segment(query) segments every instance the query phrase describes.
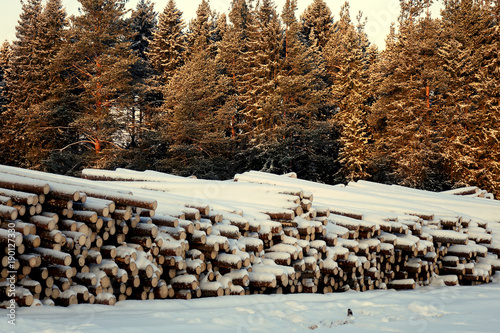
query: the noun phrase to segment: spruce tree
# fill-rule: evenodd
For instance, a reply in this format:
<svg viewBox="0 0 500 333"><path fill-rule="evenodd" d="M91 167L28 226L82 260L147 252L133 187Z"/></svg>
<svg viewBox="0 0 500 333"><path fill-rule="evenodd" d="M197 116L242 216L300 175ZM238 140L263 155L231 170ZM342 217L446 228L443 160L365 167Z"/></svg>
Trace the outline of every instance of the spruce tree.
<svg viewBox="0 0 500 333"><path fill-rule="evenodd" d="M154 4L149 0L139 0L134 10L132 10L131 16L128 21L128 25L132 33L132 43L131 48L140 58L145 60L148 59L147 52L155 29L157 25L157 14L154 10Z"/></svg>
<svg viewBox="0 0 500 333"><path fill-rule="evenodd" d="M16 29L16 38L13 42L10 70L7 75L7 80L10 87L10 108L15 114L16 110L25 109L40 102L40 97L44 94L38 87L42 75L43 59L39 55L39 36L42 29L41 17L42 15L42 5L41 0L29 0L22 3L22 9Z"/></svg>
<svg viewBox="0 0 500 333"><path fill-rule="evenodd" d="M231 121L231 127L232 136L234 137L247 131L246 125L246 121L239 96L244 93L242 81L248 65L242 59L243 55L249 50L248 38L253 18L252 12L246 0L232 0L229 15L230 24L224 27L224 22L219 22L220 29L225 29L221 40L218 44L218 53L216 58L217 64L223 74L227 76L231 83L231 88L228 93L232 96L233 103L235 103L234 107L237 111L233 113L233 118Z"/></svg>
<svg viewBox="0 0 500 333"><path fill-rule="evenodd" d="M12 50L11 69L8 74L9 85L12 87L10 96L11 102L11 107L13 111L25 109L45 101L50 93L50 87L54 78L52 65L52 61L60 49L62 42L62 34L67 25L66 18L66 13L61 4L61 0L48 0L45 6L41 6L41 0L30 0L23 3L22 10L16 31L16 39L13 43Z"/></svg>
<svg viewBox="0 0 500 333"><path fill-rule="evenodd" d="M324 0L314 0L306 9L300 17L302 26L301 31L302 34L306 39L308 46L317 45L321 51L322 50L330 38L331 30L333 23L333 17L330 9Z"/></svg>
<svg viewBox="0 0 500 333"><path fill-rule="evenodd" d="M3 115L7 110L7 106L9 101L8 96L8 88L6 82L6 73L9 68L9 62L11 51L11 46L9 42L5 41L0 48L0 115ZM0 120L3 128L3 122L5 121L4 116L0 116L1 120Z"/></svg>
<svg viewBox="0 0 500 333"><path fill-rule="evenodd" d="M328 113L329 106L325 67L317 47L313 46L307 47L303 42L303 37L300 31L300 24L297 20L295 14L297 4L295 0L287 0L281 15L284 26L280 64L276 81L275 97L278 102L273 105L273 111L276 115L272 130L263 140L258 140L258 144L246 150L242 159L249 162L243 169L257 169L276 173L295 172L305 178L332 183L338 149L336 141L337 133L331 124L323 120L324 113Z"/></svg>
<svg viewBox="0 0 500 333"><path fill-rule="evenodd" d="M499 19L499 6L497 1L488 6L464 1L460 5L450 9L451 19L446 22L452 27L457 26L456 30L472 32L467 38L457 36L452 41L456 44L459 51L458 61L454 63L451 59L453 52L443 52L447 61L447 74L457 79L462 85L455 91L450 87L448 106L450 123L450 128L453 132L449 140L447 151L450 156L448 161L450 172L454 181L459 185L477 185L492 192L497 196L500 194L500 169L499 165L500 151L498 128L498 123L500 119L500 81L498 56L500 48Z"/></svg>
<svg viewBox="0 0 500 333"><path fill-rule="evenodd" d="M208 1L202 0L196 12L196 17L191 20L189 24L189 31L186 36L188 45L186 55L188 57L193 54L208 49L210 56L215 57L217 52L216 39L219 39L216 35L217 31L217 15L211 9Z"/></svg>
<svg viewBox="0 0 500 333"><path fill-rule="evenodd" d="M5 129L7 122L8 115L7 112L7 107L9 103L8 94L8 87L6 83L6 73L9 69L10 48L10 44L6 40L2 45L0 49L0 128ZM3 136L0 136L0 164L7 164L9 159L9 148L10 150L9 143L4 141Z"/></svg>
<svg viewBox="0 0 500 333"><path fill-rule="evenodd" d="M263 0L254 11L253 20L249 31L247 51L242 54L241 60L246 68L240 84L240 99L246 119L247 130L259 133L275 128L281 116L281 97L276 93L278 74L282 65L281 57L282 47L282 34L281 23L274 2L270 0Z"/></svg>
<svg viewBox="0 0 500 333"><path fill-rule="evenodd" d="M370 49L364 29L361 15L358 15L358 26L355 27L350 18L349 5L347 1L342 7L339 20L334 24L331 37L324 50L325 58L331 86L331 103L336 109L336 115L331 119L341 131L339 161L341 168L338 173L338 181L345 182L369 178L369 171L368 145L371 135L367 123L367 118L369 110L369 86L370 82L369 77L372 56L369 54L375 50Z"/></svg>
<svg viewBox="0 0 500 333"><path fill-rule="evenodd" d="M129 108L130 112L127 121L130 125L126 128L130 136L130 143L129 148L135 148L144 145L146 149L151 143L146 138L151 136L145 134L147 133L152 134L155 129L153 120L158 108L161 104L162 94L155 89L155 72L148 57L149 45L153 36L157 23L157 14L154 10L154 4L149 0L140 0L137 4L136 8L132 11L131 16L127 23L131 34L131 48L133 52L137 57L137 61L132 67L131 72L133 79L132 83L134 100L133 106Z"/></svg>
<svg viewBox="0 0 500 333"><path fill-rule="evenodd" d="M478 163L477 147L473 147L470 135L478 130L477 126L472 127L472 115L476 113L478 99L482 99L482 94L475 90L479 82L479 74L483 55L479 52L481 35L485 33L488 22L481 10L479 4L469 0L447 0L443 12L443 20L442 24L443 42L439 50L439 54L443 65L444 79L442 91L440 96L442 100L444 119L448 119L444 130L449 141L445 148L447 170L456 186L473 183L476 177L475 170L481 169Z"/></svg>
<svg viewBox="0 0 500 333"><path fill-rule="evenodd" d="M67 19L67 15L61 0L47 0L44 7L40 20L39 42L38 47L39 56L42 60L40 69L42 78L38 84L38 90L43 91L38 104L30 106L28 112L34 116L32 124L27 124L25 135L29 148L26 152L26 159L29 163L30 167L34 168L45 169L45 160L50 154L52 150L62 148L66 143L62 129L67 128L67 123L65 118L60 116L59 109L59 100L64 89L61 78L63 70L54 65L63 45L68 24Z"/></svg>
<svg viewBox="0 0 500 333"><path fill-rule="evenodd" d="M185 24L182 18L182 12L177 8L174 0L169 0L164 10L159 16L158 23L158 27L154 34L149 46L149 58L153 68L160 74L160 82L167 83L169 79L174 73L175 70L181 67L184 63L184 53L186 49L186 39L183 31Z"/></svg>
<svg viewBox="0 0 500 333"><path fill-rule="evenodd" d="M441 14L442 18L443 29L448 36L458 41L466 47L470 47L478 44L483 36L484 30L489 22L487 19L486 13L481 7L480 1L470 0L444 0L444 7Z"/></svg>
<svg viewBox="0 0 500 333"><path fill-rule="evenodd" d="M278 79L277 91L281 97L282 102L282 114L280 125L286 127L295 124L300 124L305 125L313 120L318 120L321 116L321 109L328 105L327 96L328 96L325 67L317 49L313 47L306 47L303 42L303 37L300 31L300 24L296 18L295 13L297 9L297 0L286 0L281 17L285 27L282 52L283 57Z"/></svg>
<svg viewBox="0 0 500 333"><path fill-rule="evenodd" d="M225 34L226 33L228 29L227 16L225 13L219 13L217 16L216 24L215 26L215 30L211 37L212 37L212 42L216 45L216 49L215 50L218 56L218 54L219 46L223 39Z"/></svg>
<svg viewBox="0 0 500 333"><path fill-rule="evenodd" d="M13 42L11 64L7 76L7 81L10 93L9 115L5 128L3 140L4 144L12 147L19 153L11 155L13 161L9 163L32 168L42 168L42 162L52 149L57 149L59 142L57 136L60 128L67 125L60 123L58 118L52 113L51 104L58 96L60 85L60 73L54 66L54 61L62 46L64 30L67 26L66 15L60 0L48 0L43 8L39 1L29 1L23 4L23 9L17 29L17 39Z"/></svg>
<svg viewBox="0 0 500 333"><path fill-rule="evenodd" d="M226 27L226 30L222 39L218 45L219 46L217 60L224 73L229 76L233 85L235 90L239 84L242 75L244 71L241 59L241 55L247 51L248 47L247 41L249 34L249 27L252 23L252 16L251 11L247 4L246 0L233 0L231 3L231 9L229 15L230 25Z"/></svg>
<svg viewBox="0 0 500 333"><path fill-rule="evenodd" d="M481 84L478 88L479 91L484 91L486 98L480 102L478 110L482 112L478 115L476 119L484 124L477 133L483 148L480 163L487 171L479 176L478 183L495 194L497 198L500 197L500 134L499 130L500 116L500 27L500 1L493 1L489 10L490 26L484 36L483 45L481 50L484 57L482 69L479 74Z"/></svg>
<svg viewBox="0 0 500 333"><path fill-rule="evenodd" d="M447 177L443 172L444 157L442 151L444 139L440 124L440 102L432 97L432 92L439 92L440 75L438 52L439 38L439 22L431 18L428 12L422 17L431 2L424 1L401 0L401 14L399 20L400 27L395 40L389 42L386 49L382 54L381 66L385 67L386 74L380 84L378 92L379 97L374 105L371 117L375 142L371 153L377 167L375 180L397 183L407 186L436 190L447 188Z"/></svg>

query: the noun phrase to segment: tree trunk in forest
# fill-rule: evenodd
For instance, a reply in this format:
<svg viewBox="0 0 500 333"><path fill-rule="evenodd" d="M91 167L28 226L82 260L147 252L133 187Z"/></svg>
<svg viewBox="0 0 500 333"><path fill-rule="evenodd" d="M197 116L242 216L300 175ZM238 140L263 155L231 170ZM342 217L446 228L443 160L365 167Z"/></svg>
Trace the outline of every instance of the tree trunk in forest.
<svg viewBox="0 0 500 333"><path fill-rule="evenodd" d="M101 151L101 143L99 139L96 139L94 144L95 146L95 151L98 155Z"/></svg>
<svg viewBox="0 0 500 333"><path fill-rule="evenodd" d="M427 84L426 89L426 100L427 108L430 108L430 88Z"/></svg>

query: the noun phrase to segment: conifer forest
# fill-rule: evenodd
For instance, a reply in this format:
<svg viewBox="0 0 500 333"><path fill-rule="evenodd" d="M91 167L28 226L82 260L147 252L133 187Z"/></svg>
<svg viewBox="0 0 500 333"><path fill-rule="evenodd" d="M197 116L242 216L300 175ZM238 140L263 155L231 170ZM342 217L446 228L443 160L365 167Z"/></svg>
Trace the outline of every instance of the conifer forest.
<svg viewBox="0 0 500 333"><path fill-rule="evenodd" d="M173 0L157 13L151 0L140 0L132 11L126 9L127 0L80 0L80 14L71 16L66 13L63 0L24 0L14 40L0 46L0 164L76 176L85 168L152 170L211 179L230 179L235 173L251 170L279 173L296 172L300 178L331 184L363 179L436 191L474 184L500 197L500 0L443 0L441 14L430 16L431 0L400 0L400 14L387 37L384 50L371 45L365 30L366 21L361 13L352 20L348 1L343 4L340 13L333 13L324 0L313 0L304 12L298 13L296 0L287 0L281 12L272 0L233 0L227 13L214 12L208 0L199 1L196 17L187 22Z"/></svg>

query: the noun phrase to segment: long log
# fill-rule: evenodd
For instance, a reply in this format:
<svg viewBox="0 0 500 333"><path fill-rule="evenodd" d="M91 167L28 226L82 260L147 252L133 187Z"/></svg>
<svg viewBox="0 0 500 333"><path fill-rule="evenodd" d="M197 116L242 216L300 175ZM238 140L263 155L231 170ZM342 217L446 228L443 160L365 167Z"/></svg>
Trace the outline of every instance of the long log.
<svg viewBox="0 0 500 333"><path fill-rule="evenodd" d="M12 201L18 203L18 204L29 205L36 205L38 202L38 195L36 194L24 192L5 189L4 188L0 188L0 195L7 197Z"/></svg>
<svg viewBox="0 0 500 333"><path fill-rule="evenodd" d="M9 220L16 220L19 214L18 210L14 207L7 206L3 205L0 205L0 218L6 219Z"/></svg>
<svg viewBox="0 0 500 333"><path fill-rule="evenodd" d="M12 229L12 231L0 228L0 243L5 244L5 250L13 248L10 246L15 245L15 247L20 247L23 241L23 235L20 233ZM18 253L18 251L15 252Z"/></svg>
<svg viewBox="0 0 500 333"><path fill-rule="evenodd" d="M40 180L8 174L4 173L0 171L0 187L7 189L24 192L31 193L39 194L43 194L47 195L50 190L50 186L47 182Z"/></svg>
<svg viewBox="0 0 500 333"><path fill-rule="evenodd" d="M42 260L55 265L61 265L68 266L71 264L72 260L71 255L68 254L63 252L45 248L41 248L39 247L33 249L33 252L40 255L42 259Z"/></svg>
<svg viewBox="0 0 500 333"><path fill-rule="evenodd" d="M96 212L100 216L107 217L110 213L114 213L116 206L113 201L95 198L88 198L85 203L81 203L75 202L73 208L77 210L90 211Z"/></svg>
<svg viewBox="0 0 500 333"><path fill-rule="evenodd" d="M54 230L56 227L56 221L53 219L48 217L37 215L36 215L29 218L29 222L33 224L38 228L45 230L50 231Z"/></svg>

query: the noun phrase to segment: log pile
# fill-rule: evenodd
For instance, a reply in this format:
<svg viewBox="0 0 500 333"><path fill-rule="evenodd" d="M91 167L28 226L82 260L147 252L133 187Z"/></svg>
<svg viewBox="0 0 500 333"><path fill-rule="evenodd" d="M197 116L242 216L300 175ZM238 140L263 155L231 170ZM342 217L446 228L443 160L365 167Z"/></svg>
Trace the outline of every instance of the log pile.
<svg viewBox="0 0 500 333"><path fill-rule="evenodd" d="M7 306L11 274L15 271L15 301L21 306L45 304L65 306L78 303L112 304L125 299L186 299L215 296L282 293L323 293L380 289L414 289L418 285L428 285L433 277L447 285L488 283L500 266L500 229L497 222L500 210L499 201L454 197L450 194L428 194L398 187L394 196L389 195L393 187L364 182L353 183L346 187L321 185L296 179L292 175L278 176L254 171L235 176L235 182L212 182L151 172L84 170L82 179L58 176L0 165L0 241L4 247L0 280L0 303ZM479 217L452 207L451 202L463 209L470 206L483 212ZM436 201L438 197L446 208L431 207L425 200ZM9 243L15 244L15 256L9 255ZM382 203L373 198L386 197Z"/></svg>

